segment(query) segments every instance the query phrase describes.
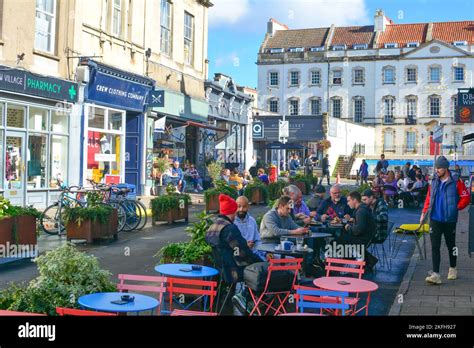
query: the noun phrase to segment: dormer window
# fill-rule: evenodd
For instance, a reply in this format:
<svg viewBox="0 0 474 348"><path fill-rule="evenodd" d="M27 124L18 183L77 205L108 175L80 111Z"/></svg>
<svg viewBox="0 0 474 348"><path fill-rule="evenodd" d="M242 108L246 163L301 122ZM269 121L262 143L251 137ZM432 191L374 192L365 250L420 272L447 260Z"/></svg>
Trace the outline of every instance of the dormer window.
<svg viewBox="0 0 474 348"><path fill-rule="evenodd" d="M270 50L269 48L269 53L284 53L284 49L282 48L271 48Z"/></svg>
<svg viewBox="0 0 474 348"><path fill-rule="evenodd" d="M304 52L304 48L302 47L292 47L294 48L289 48L289 52Z"/></svg>
<svg viewBox="0 0 474 348"><path fill-rule="evenodd" d="M353 47L354 50L363 50L368 48L368 45L366 44L354 44Z"/></svg>
<svg viewBox="0 0 474 348"><path fill-rule="evenodd" d="M384 48L390 49L397 48L398 48L398 44L396 43L386 43L384 46Z"/></svg>
<svg viewBox="0 0 474 348"><path fill-rule="evenodd" d="M410 48L415 48L419 46L419 42L409 42L408 44L407 42L407 47Z"/></svg>
<svg viewBox="0 0 474 348"><path fill-rule="evenodd" d="M335 51L342 51L346 50L346 45L335 45L331 48Z"/></svg>
<svg viewBox="0 0 474 348"><path fill-rule="evenodd" d="M324 51L324 46L320 46L318 47L311 47L310 50L312 52L319 52Z"/></svg>
<svg viewBox="0 0 474 348"><path fill-rule="evenodd" d="M457 47L462 46L467 46L467 41L456 41L452 44Z"/></svg>

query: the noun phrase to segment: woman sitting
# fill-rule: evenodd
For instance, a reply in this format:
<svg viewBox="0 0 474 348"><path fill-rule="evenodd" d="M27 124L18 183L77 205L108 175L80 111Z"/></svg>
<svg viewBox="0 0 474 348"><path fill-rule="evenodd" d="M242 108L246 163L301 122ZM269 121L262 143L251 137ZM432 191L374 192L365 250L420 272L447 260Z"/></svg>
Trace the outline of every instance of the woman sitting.
<svg viewBox="0 0 474 348"><path fill-rule="evenodd" d="M384 180L384 181L383 191L384 199L387 203L394 198L397 194L398 184L397 186L398 181L395 176L395 174L392 170L388 172L387 176Z"/></svg>
<svg viewBox="0 0 474 348"><path fill-rule="evenodd" d="M268 185L269 183L269 179L267 174L265 174L265 170L262 168L261 167L258 171L258 176L259 180L261 180L264 184Z"/></svg>

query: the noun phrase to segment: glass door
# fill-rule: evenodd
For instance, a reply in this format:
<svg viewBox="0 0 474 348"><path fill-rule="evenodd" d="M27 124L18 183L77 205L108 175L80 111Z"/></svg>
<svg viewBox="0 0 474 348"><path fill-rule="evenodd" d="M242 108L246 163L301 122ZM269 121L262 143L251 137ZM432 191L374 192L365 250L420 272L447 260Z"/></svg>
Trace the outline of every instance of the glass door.
<svg viewBox="0 0 474 348"><path fill-rule="evenodd" d="M25 190L25 165L26 161L25 154L25 134L18 132L7 132L5 137L4 160L4 190L5 188L4 196L11 201L11 204L24 206Z"/></svg>

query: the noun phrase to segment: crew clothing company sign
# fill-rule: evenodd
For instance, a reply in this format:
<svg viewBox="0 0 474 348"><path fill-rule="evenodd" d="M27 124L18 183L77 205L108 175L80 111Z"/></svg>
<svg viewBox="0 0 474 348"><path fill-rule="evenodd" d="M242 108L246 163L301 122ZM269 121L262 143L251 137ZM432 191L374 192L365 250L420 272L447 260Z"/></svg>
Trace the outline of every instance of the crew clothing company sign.
<svg viewBox="0 0 474 348"><path fill-rule="evenodd" d="M14 69L4 66L0 66L0 89L3 90L42 97L50 99L64 101L73 103L77 101L77 93L78 89L76 83L49 77L45 77L22 70Z"/></svg>

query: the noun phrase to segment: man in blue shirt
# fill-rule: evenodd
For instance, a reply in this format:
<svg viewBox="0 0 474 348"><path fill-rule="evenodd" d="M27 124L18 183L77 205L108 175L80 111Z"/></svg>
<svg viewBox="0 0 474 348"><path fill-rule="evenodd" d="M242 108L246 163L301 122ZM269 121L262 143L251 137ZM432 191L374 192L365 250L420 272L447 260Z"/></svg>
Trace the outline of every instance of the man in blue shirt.
<svg viewBox="0 0 474 348"><path fill-rule="evenodd" d="M176 186L178 191L182 193L185 191L186 183L184 179L184 174L181 168L180 169L180 164L178 160L174 161L173 166L171 170L171 176L170 178L172 183Z"/></svg>

